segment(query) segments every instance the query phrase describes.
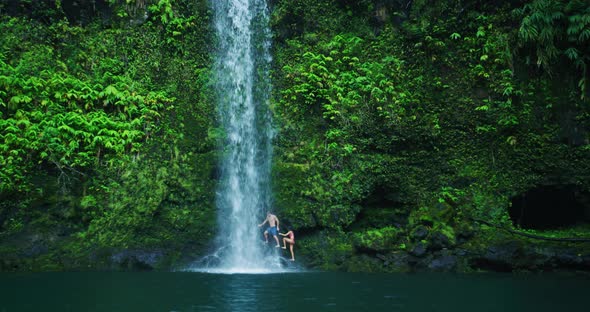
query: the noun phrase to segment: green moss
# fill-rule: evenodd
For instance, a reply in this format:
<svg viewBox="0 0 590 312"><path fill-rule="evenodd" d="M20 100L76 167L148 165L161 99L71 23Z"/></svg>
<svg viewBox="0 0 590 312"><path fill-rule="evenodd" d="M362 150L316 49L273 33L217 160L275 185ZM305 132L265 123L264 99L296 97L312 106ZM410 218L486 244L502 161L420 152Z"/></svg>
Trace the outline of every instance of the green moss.
<svg viewBox="0 0 590 312"><path fill-rule="evenodd" d="M450 226L443 223L438 223L432 228L433 232L438 232L445 236L449 241L450 245L455 245L456 243L456 237L454 228Z"/></svg>
<svg viewBox="0 0 590 312"><path fill-rule="evenodd" d="M473 222L478 219L512 229L507 211L513 197L539 185L574 185L584 192L590 191L587 135L590 128L586 82L580 71L590 54L587 37L562 35L583 33L584 8L555 2L553 14L544 9L547 1L488 3L417 1L408 9L393 1L279 1L273 3L273 119L278 132L273 143L273 201L281 220L302 231L297 242L304 260L314 267L355 271L394 270L384 263L403 266L404 251L419 243L432 247L434 237L448 241L448 248L462 248L476 252L507 241L550 247L566 246L584 253L586 246L533 241ZM109 254L116 248L170 248L169 266L182 258L180 250L201 250L215 232L216 144L223 135L217 125L213 91L209 86L213 37L208 1L164 1L150 8L151 15L145 23L129 26L128 7L120 0L114 8L122 15L110 21L84 16L83 23L56 8L49 11L17 9L24 17L0 18L0 48L0 143L0 252L12 267L54 270L85 265L106 266ZM30 258L19 258L25 247L14 243L30 233L68 237L49 246L52 251ZM553 237L588 236L589 229L584 226L535 233ZM541 41L530 29L541 29L551 40ZM412 238L417 229L427 229L424 237ZM377 253L391 260L376 261ZM539 59L541 70L529 62ZM102 254L91 261L92 252Z"/></svg>
<svg viewBox="0 0 590 312"><path fill-rule="evenodd" d="M347 259L346 263L342 266L342 270L349 272L383 272L383 262L376 258L361 254L362 255L354 255L348 259Z"/></svg>
<svg viewBox="0 0 590 312"><path fill-rule="evenodd" d="M380 251L385 251L399 248L400 242L400 229L393 227L386 227L384 228L376 229L372 229L358 233L354 233L353 239L354 241L354 245L356 248L373 250Z"/></svg>
<svg viewBox="0 0 590 312"><path fill-rule="evenodd" d="M310 171L308 165L291 163L275 162L273 169L273 181L275 181L273 188L276 200L275 204L277 211L281 214L281 218L293 226L293 228L309 228L317 226L313 211L320 205L317 201L302 196L302 192L306 189L305 180Z"/></svg>
<svg viewBox="0 0 590 312"><path fill-rule="evenodd" d="M302 255L303 260L308 266L326 270L340 270L349 257L353 255L353 246L348 235L340 231L329 231L325 230L312 235L308 235L301 239L298 239L298 253Z"/></svg>

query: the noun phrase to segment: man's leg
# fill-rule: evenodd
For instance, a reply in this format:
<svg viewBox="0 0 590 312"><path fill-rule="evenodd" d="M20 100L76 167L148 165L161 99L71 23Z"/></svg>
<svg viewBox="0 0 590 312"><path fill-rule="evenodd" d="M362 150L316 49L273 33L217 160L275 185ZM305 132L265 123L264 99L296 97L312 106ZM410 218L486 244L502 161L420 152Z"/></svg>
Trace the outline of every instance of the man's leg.
<svg viewBox="0 0 590 312"><path fill-rule="evenodd" d="M265 231L264 234L266 244L267 242L268 244L268 231Z"/></svg>
<svg viewBox="0 0 590 312"><path fill-rule="evenodd" d="M280 245L279 240L277 235L274 235L274 238L276 242L276 246L274 247L279 247L280 249Z"/></svg>

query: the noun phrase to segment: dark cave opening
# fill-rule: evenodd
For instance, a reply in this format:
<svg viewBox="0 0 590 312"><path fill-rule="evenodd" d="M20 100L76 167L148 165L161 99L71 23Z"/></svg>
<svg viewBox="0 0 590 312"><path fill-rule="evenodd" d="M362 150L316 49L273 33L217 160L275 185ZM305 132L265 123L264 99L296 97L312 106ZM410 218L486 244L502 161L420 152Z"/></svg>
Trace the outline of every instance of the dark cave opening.
<svg viewBox="0 0 590 312"><path fill-rule="evenodd" d="M590 222L590 194L579 190L576 186L568 185L553 185L549 186L539 186L524 193L512 198L512 204L509 210L510 217L514 225L527 229L553 229L572 226L581 223L586 223Z"/></svg>
<svg viewBox="0 0 590 312"><path fill-rule="evenodd" d="M402 227L407 223L410 208L399 199L399 194L386 186L378 185L373 190L360 205L362 208L356 217L356 220L347 229L351 231L372 228L380 228L389 226Z"/></svg>

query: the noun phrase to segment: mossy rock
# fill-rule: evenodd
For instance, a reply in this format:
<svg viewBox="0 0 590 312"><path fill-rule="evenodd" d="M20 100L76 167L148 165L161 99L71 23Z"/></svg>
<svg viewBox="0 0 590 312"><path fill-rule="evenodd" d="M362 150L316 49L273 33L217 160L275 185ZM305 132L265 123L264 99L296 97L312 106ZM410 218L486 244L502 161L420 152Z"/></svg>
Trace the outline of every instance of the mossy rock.
<svg viewBox="0 0 590 312"><path fill-rule="evenodd" d="M352 244L348 235L340 231L332 231L325 230L309 235L297 241L297 249L296 253L300 253L306 266L318 268L325 270L341 270L343 265L354 253L354 249Z"/></svg>
<svg viewBox="0 0 590 312"><path fill-rule="evenodd" d="M363 250L385 251L399 249L400 241L400 230L395 227L386 227L378 229L371 229L358 233L354 233L354 244L355 248Z"/></svg>
<svg viewBox="0 0 590 312"><path fill-rule="evenodd" d="M377 258L368 256L369 255L360 254L362 255L357 255L350 257L342 267L342 269L348 272L371 272L369 273L378 272L383 272L384 268L383 267L383 261Z"/></svg>
<svg viewBox="0 0 590 312"><path fill-rule="evenodd" d="M413 229L412 230L410 234L410 238L414 241L419 241L424 239L430 234L430 230L425 226L423 225L419 225Z"/></svg>
<svg viewBox="0 0 590 312"><path fill-rule="evenodd" d="M316 210L319 203L308 198L307 199L301 195L301 190L305 189L305 178L308 173L308 166L300 164L288 163L276 163L273 169L274 181L273 186L276 200L275 204L277 212L280 212L281 220L286 221L295 228L312 228L318 225L313 213Z"/></svg>
<svg viewBox="0 0 590 312"><path fill-rule="evenodd" d="M443 223L437 223L433 228L428 238L429 244L429 248L436 250L446 248L451 248L456 245L456 241L455 232L453 228Z"/></svg>

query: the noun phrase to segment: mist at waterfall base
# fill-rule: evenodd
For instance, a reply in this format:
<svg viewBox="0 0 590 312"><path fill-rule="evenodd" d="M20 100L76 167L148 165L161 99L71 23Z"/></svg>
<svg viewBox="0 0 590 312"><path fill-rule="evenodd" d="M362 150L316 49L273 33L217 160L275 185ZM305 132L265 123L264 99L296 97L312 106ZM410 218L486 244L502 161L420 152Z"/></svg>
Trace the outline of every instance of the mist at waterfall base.
<svg viewBox="0 0 590 312"><path fill-rule="evenodd" d="M213 70L214 75L212 84L216 92L219 121L224 133L224 139L219 143L222 154L220 180L216 196L219 230L215 243L215 251L198 262L190 269L198 271L225 273L268 273L285 271L286 265L280 248L275 249L274 239L269 237L272 248L268 248L263 242L261 229L257 226L266 217L266 212L272 210L272 196L270 188L270 173L272 149L271 142L273 135L271 115L269 109L269 98L271 87L269 75L271 59L270 51L271 41L271 33L269 27L269 13L265 0L218 0L210 2L214 13L213 20L216 32L217 48Z"/></svg>

